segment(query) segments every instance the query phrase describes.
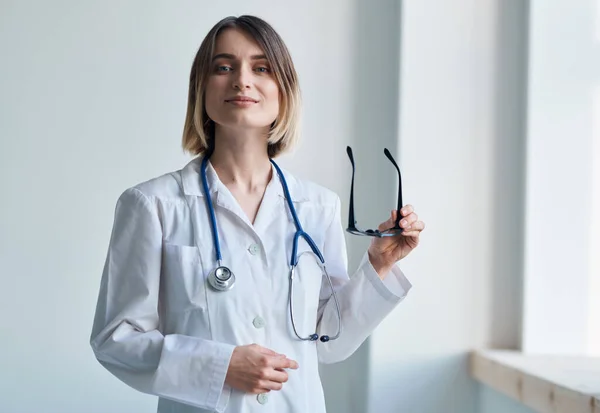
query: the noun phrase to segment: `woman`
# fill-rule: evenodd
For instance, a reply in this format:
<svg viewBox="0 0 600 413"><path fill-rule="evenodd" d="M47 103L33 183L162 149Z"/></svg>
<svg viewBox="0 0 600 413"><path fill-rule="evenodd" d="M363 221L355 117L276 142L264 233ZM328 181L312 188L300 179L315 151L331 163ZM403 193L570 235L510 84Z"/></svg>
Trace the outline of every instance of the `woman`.
<svg viewBox="0 0 600 413"><path fill-rule="evenodd" d="M298 136L299 88L293 63L282 40L265 21L251 16L224 19L209 32L198 51L191 71L187 114L182 146L197 157L182 169L127 189L119 198L90 341L98 361L121 380L139 391L159 396L158 412L325 412L325 404L317 364L339 362L350 356L389 312L400 302L411 287L396 264L416 247L424 226L410 206L402 208L402 234L373 240L353 278L347 274L344 235L340 219L340 201L336 194L315 184L297 179L270 161L292 145ZM292 284L288 276L291 257L299 257ZM298 237L294 254L296 223L312 238ZM396 218L395 211L379 229L391 228ZM220 266L219 276L232 274L236 279L220 279L213 270ZM326 274L320 264L317 251L323 253Z"/></svg>

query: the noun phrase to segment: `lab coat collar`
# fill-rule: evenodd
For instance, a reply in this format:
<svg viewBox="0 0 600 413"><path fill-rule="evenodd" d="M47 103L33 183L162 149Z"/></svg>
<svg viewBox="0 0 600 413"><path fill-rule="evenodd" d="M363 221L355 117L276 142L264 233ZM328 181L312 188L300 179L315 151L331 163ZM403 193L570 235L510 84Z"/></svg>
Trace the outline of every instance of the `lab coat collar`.
<svg viewBox="0 0 600 413"><path fill-rule="evenodd" d="M261 239L267 235L268 229L275 218L281 213L285 213L289 222L294 222L290 209L287 207L283 188L276 170L272 165L272 177L266 189L253 225L227 187L220 181L212 165L208 161L207 170L207 181L210 195L214 205L227 209L239 217ZM191 161L180 171L183 191L186 196L205 197L200 176L202 157L197 157ZM296 178L282 169L295 208L298 203L308 201L308 195L302 191L302 186Z"/></svg>
<svg viewBox="0 0 600 413"><path fill-rule="evenodd" d="M198 156L190 161L181 171L182 184L184 193L186 195L204 197L204 193L200 177L200 168L202 160L202 156ZM295 177L288 173L285 169L281 168L287 182L288 188L293 202L304 202L308 200L308 196L304 192ZM207 181L211 197L222 192L228 192L227 188L220 181L209 160L207 167ZM269 185L280 198L285 199L283 188L276 170L272 166L272 178Z"/></svg>

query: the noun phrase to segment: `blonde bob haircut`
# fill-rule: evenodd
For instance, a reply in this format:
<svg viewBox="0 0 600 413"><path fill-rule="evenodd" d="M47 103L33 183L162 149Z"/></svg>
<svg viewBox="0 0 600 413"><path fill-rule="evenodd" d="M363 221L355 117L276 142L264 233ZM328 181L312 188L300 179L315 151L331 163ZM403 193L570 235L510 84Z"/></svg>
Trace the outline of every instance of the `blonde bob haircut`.
<svg viewBox="0 0 600 413"><path fill-rule="evenodd" d="M301 97L297 73L289 52L282 39L268 23L257 17L244 15L239 17L227 17L220 21L211 29L202 42L193 62L190 74L187 109L182 140L182 146L185 151L193 155L210 155L214 149L215 142L215 123L207 114L205 106L205 93L208 79L211 74L212 59L217 38L221 32L227 29L239 29L252 37L263 50L279 88L279 115L272 124L267 137L267 148L269 157L273 158L293 147L299 138L300 126Z"/></svg>

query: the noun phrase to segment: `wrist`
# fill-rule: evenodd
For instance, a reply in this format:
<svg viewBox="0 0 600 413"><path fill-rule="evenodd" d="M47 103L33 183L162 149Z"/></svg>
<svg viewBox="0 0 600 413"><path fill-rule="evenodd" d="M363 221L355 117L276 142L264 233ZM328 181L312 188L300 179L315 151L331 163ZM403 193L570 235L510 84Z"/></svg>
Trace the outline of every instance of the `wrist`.
<svg viewBox="0 0 600 413"><path fill-rule="evenodd" d="M369 248L368 254L369 260L371 264L377 273L380 279L384 279L391 270L394 264L390 264L386 262L382 259L380 255L373 253Z"/></svg>

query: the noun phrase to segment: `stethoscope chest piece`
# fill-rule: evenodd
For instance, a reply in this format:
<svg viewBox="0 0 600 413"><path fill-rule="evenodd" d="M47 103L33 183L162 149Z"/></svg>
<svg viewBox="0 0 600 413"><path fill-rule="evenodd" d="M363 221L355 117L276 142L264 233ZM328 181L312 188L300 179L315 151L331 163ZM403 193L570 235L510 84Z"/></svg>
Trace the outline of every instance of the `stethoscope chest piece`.
<svg viewBox="0 0 600 413"><path fill-rule="evenodd" d="M229 268L225 266L218 266L209 273L208 280L209 284L216 290L221 291L225 291L229 290L234 286L235 280L235 276Z"/></svg>

